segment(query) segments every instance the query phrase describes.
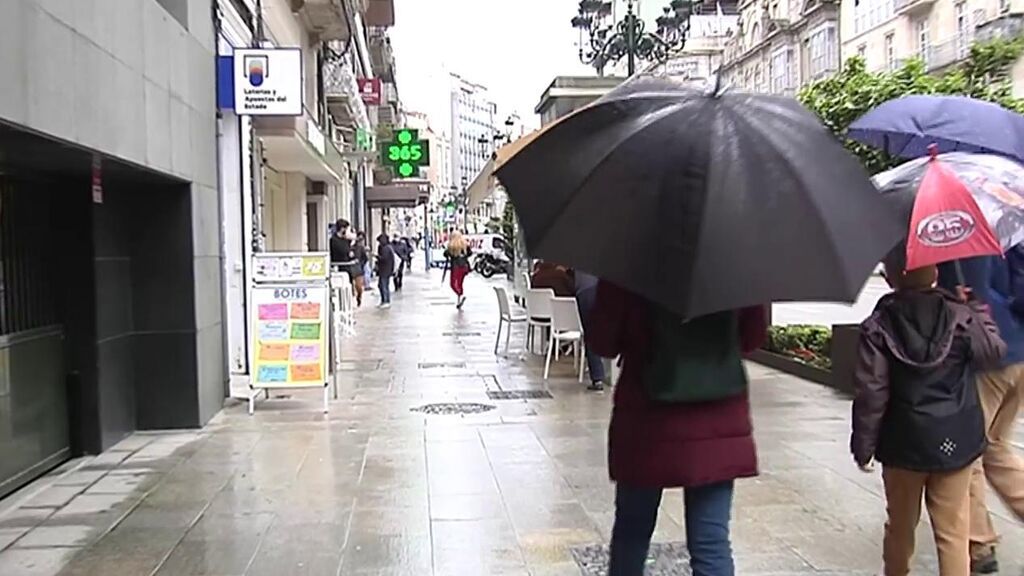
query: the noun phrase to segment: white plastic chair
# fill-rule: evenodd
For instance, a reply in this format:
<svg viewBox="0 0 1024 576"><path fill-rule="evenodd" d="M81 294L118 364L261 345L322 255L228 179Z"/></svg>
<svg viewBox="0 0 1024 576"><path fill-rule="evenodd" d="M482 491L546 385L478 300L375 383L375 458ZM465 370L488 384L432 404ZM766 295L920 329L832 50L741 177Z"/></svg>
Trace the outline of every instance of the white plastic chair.
<svg viewBox="0 0 1024 576"><path fill-rule="evenodd" d="M526 349L531 352L533 351L532 345L534 341L534 330L539 328L543 331L551 326L551 301L555 296L554 290L549 289L529 289L526 296L527 322Z"/></svg>
<svg viewBox="0 0 1024 576"><path fill-rule="evenodd" d="M494 290L498 301L499 311L499 322L497 330L496 341L493 353L497 354L501 336L502 327L507 324L505 343L505 354L508 354L511 332L514 324L527 322L528 318L526 314L517 311L513 313L506 289L501 286L494 286Z"/></svg>
<svg viewBox="0 0 1024 576"><path fill-rule="evenodd" d="M546 357L544 379L548 379L551 361L553 353L557 354L558 347L564 342L572 342L575 357L579 362L579 381L583 382L585 348L583 328L577 305L576 299L571 297L555 297L550 300L551 312L551 332Z"/></svg>

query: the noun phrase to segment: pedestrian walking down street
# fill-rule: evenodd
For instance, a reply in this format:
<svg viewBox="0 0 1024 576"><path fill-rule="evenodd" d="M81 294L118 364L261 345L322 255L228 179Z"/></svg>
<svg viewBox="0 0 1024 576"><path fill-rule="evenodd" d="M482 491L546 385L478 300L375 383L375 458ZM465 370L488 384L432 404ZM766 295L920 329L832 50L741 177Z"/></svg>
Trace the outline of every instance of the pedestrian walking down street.
<svg viewBox="0 0 1024 576"><path fill-rule="evenodd" d="M395 271L396 261L396 255L388 236L382 233L377 239L378 243L377 260L376 264L378 280L378 288L380 292L380 308L389 308L391 305L391 281Z"/></svg>
<svg viewBox="0 0 1024 576"><path fill-rule="evenodd" d="M444 255L447 261L449 271L450 287L457 297L457 308L461 309L465 303L464 286L464 280L470 271L470 258L472 252L467 241L461 233L456 231L451 235Z"/></svg>
<svg viewBox="0 0 1024 576"><path fill-rule="evenodd" d="M365 235L359 234L352 246L352 251L354 262L351 266L349 271L352 282L357 306L361 306L366 288L367 275L365 262L368 260L368 256L365 244Z"/></svg>
<svg viewBox="0 0 1024 576"><path fill-rule="evenodd" d="M984 417L974 380L975 371L997 365L1007 349L994 322L981 303L973 299L964 301L946 290L935 288L939 271L934 265L906 271L905 250L897 250L885 260L885 277L894 291L880 300L873 314L862 324L855 379L857 393L853 405L852 453L857 464L864 472L873 472L873 459L882 464L888 516L883 543L884 576L905 576L910 573L915 547L915 536L924 499L932 523L941 576L967 576L971 573L970 536L970 489L972 465L986 447Z"/></svg>
<svg viewBox="0 0 1024 576"><path fill-rule="evenodd" d="M408 264L407 260L411 258L411 250L407 250L408 244L397 238L390 242L396 259L396 267L394 275L394 279L395 291L401 291L404 280L404 274Z"/></svg>
<svg viewBox="0 0 1024 576"><path fill-rule="evenodd" d="M990 574L999 571L996 549L999 537L993 525L986 501L986 480L1019 521L1024 522L1024 461L1012 445L1015 421L1024 404L1024 249L1018 246L1007 251L1004 257L982 257L960 261L959 270L952 264L940 266L940 285L952 290L964 283L977 299L987 305L1007 346L1007 353L995 369L978 375L977 384L989 443L980 460L975 463L971 485L971 510L970 531L972 570L978 574Z"/></svg>
<svg viewBox="0 0 1024 576"><path fill-rule="evenodd" d="M593 328L593 324L589 319L596 301L598 278L577 269L574 274L576 300L585 333ZM599 392L604 391L606 374L603 360L591 347L586 347L585 354L591 382L587 390Z"/></svg>
<svg viewBox="0 0 1024 576"><path fill-rule="evenodd" d="M758 348L767 336L767 315L763 306L697 318L689 322L635 294L603 280L598 283L596 303L590 315L590 330L586 333L588 346L604 358L622 357L622 371L615 388L609 436L609 472L616 485L616 513L611 542L610 576L642 576L664 488L684 488L686 539L693 576L734 576L735 570L730 541L730 520L735 479L758 475L746 378L740 353ZM688 390L691 384L716 400L665 401L665 387Z"/></svg>
<svg viewBox="0 0 1024 576"><path fill-rule="evenodd" d="M353 270L353 266L357 265L352 242L353 238L351 233L350 224L346 219L338 219L335 225L335 233L331 236L329 245L331 265L341 271L346 272L349 276L351 281L354 285L356 277Z"/></svg>

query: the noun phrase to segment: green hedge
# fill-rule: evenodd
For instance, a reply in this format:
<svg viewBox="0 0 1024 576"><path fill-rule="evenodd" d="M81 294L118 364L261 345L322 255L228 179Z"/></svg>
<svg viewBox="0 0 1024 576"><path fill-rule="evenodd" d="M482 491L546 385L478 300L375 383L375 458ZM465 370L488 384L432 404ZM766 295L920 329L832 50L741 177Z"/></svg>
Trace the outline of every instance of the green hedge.
<svg viewBox="0 0 1024 576"><path fill-rule="evenodd" d="M831 329L825 326L811 325L791 325L789 326L772 326L769 330L768 340L765 349L770 352L787 356L812 366L827 370L831 368Z"/></svg>

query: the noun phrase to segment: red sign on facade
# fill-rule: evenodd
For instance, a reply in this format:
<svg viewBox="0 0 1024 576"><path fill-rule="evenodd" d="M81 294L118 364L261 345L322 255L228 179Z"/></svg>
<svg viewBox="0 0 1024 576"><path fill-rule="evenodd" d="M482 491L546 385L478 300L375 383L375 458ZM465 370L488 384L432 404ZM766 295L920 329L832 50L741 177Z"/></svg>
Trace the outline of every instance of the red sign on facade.
<svg viewBox="0 0 1024 576"><path fill-rule="evenodd" d="M358 86L362 100L366 105L379 106L382 101L382 86L380 78L360 78L358 81Z"/></svg>
<svg viewBox="0 0 1024 576"><path fill-rule="evenodd" d="M103 203L102 167L102 162L100 154L93 154L92 163L91 185L92 197L93 202L99 204Z"/></svg>

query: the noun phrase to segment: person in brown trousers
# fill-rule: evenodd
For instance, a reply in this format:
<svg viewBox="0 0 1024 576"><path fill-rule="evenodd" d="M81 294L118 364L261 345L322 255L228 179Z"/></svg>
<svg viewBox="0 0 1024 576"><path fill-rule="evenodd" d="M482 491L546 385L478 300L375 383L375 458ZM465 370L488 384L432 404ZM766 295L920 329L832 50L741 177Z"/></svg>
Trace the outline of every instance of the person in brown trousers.
<svg viewBox="0 0 1024 576"><path fill-rule="evenodd" d="M985 257L962 260L957 265L947 264L940 267L940 284L950 289L965 284L989 309L1007 346L1007 353L996 368L979 375L976 381L986 421L989 446L975 466L971 489L971 538L972 572L978 574L991 574L1000 571L995 549L1000 538L993 525L986 501L986 481L1019 521L1024 521L1024 460L1012 444L1015 422L1024 405L1024 246L1014 246L1002 257Z"/></svg>
<svg viewBox="0 0 1024 576"><path fill-rule="evenodd" d="M970 576L970 486L972 465L986 447L984 417L974 382L975 372L999 362L1006 348L991 317L979 302L964 300L935 287L938 271L934 266L904 272L904 250L896 250L885 262L886 278L895 291L880 300L873 314L862 324L857 366L851 450L860 469L870 473L875 459L882 464L888 516L883 545L884 575L903 576L909 575L915 548L915 530L919 523L923 497L931 519L942 576Z"/></svg>

